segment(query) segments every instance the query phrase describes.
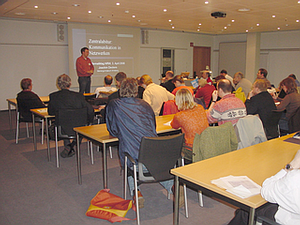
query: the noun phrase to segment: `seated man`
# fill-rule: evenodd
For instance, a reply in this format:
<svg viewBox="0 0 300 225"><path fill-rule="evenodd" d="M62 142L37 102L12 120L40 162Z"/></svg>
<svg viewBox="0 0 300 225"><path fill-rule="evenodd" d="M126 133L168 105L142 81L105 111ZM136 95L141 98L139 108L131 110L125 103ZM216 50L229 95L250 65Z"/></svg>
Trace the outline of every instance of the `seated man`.
<svg viewBox="0 0 300 225"><path fill-rule="evenodd" d="M217 86L217 90L215 90L212 94L212 100L211 104L209 108L206 112L209 124L210 123L218 122L218 125L224 124L226 122L230 122L234 125L236 124L239 119L240 118L244 117L247 115L246 110L244 103L233 94L231 94L232 87L230 81L226 79L222 79L218 81ZM218 96L222 99L218 101L217 103L216 101L218 97Z"/></svg>
<svg viewBox="0 0 300 225"><path fill-rule="evenodd" d="M56 115L59 109L74 109L87 108L88 116L87 121L92 122L94 115L94 110L92 106L85 100L83 94L76 92L70 91L69 89L71 85L71 79L68 75L64 74L57 77L57 86L60 90L49 95L50 100L48 106L48 111L49 115ZM71 144L69 139L64 139L64 149L61 153L61 156L64 158L73 156L75 154L74 147L76 144L76 140L73 140Z"/></svg>
<svg viewBox="0 0 300 225"><path fill-rule="evenodd" d="M111 86L113 79L110 75L106 75L108 76L105 76L104 81L104 85L103 87L99 87L95 89L96 98L100 97L102 96L98 94L101 92L116 92L117 90L117 88Z"/></svg>
<svg viewBox="0 0 300 225"><path fill-rule="evenodd" d="M161 86L157 85L158 84L153 83L152 79L148 74L147 76L146 74L142 76L140 80L145 90L143 94L143 100L145 100L152 108L155 114L155 116L159 116L160 111L164 101L165 102L169 100L174 100L174 95Z"/></svg>
<svg viewBox="0 0 300 225"><path fill-rule="evenodd" d="M157 136L156 129L156 122L154 113L150 105L142 99L136 98L138 91L138 84L134 78L126 78L122 83L120 89L120 98L112 100L107 106L106 119L107 129L112 136L118 137L119 141L119 154L122 168L124 165L124 159L125 157L124 152L129 153L137 163L138 160L140 143L143 136L152 137ZM161 183L170 193L173 184L173 180L169 181L165 181ZM133 178L128 176L128 182L131 195L133 195L134 185ZM142 206L144 201L140 192L139 193L139 202ZM128 161L128 166L132 167L130 161Z"/></svg>
<svg viewBox="0 0 300 225"><path fill-rule="evenodd" d="M168 71L165 73L165 77L162 79L162 83L160 85L167 89L171 94L172 92L175 88L176 88L173 82L172 82L174 75L173 71Z"/></svg>
<svg viewBox="0 0 300 225"><path fill-rule="evenodd" d="M213 85L213 83L210 77L211 75L211 71L207 70L203 70L202 72L201 70L201 77L206 80L209 85Z"/></svg>
<svg viewBox="0 0 300 225"><path fill-rule="evenodd" d="M265 180L262 185L261 194L263 198L271 203L264 206L256 210L256 216L264 216L280 224L289 225L293 225L300 224L300 203L299 199L300 187L300 151L299 149L294 158L285 168L280 170L277 174ZM235 216L228 225L244 225L248 224L248 212L238 209L235 214Z"/></svg>
<svg viewBox="0 0 300 225"><path fill-rule="evenodd" d="M268 129L266 126L268 120L272 115L272 110L276 110L276 106L272 97L268 92L267 90L268 84L266 80L264 79L258 79L254 82L253 86L253 90L251 90L245 104L247 110L247 114L249 114L253 115L258 114L262 122L266 132Z"/></svg>
<svg viewBox="0 0 300 225"><path fill-rule="evenodd" d="M266 69L262 68L261 67L258 71L257 75L257 79L265 79L267 81L268 87L269 88L271 88L271 84L269 80L267 79L268 71Z"/></svg>
<svg viewBox="0 0 300 225"><path fill-rule="evenodd" d="M252 88L252 84L248 79L244 78L244 77L243 73L239 72L238 72L236 73L235 73L233 81L235 86L234 87L236 91L239 87L241 87L243 92L244 92L246 99L248 95Z"/></svg>
<svg viewBox="0 0 300 225"><path fill-rule="evenodd" d="M44 108L45 106L43 102L41 100L38 95L33 92L32 91L32 80L29 78L25 78L23 79L22 79L20 84L22 89L22 91L17 94L17 102L20 113L20 117L26 121L32 121L32 114L29 109L40 108Z"/></svg>

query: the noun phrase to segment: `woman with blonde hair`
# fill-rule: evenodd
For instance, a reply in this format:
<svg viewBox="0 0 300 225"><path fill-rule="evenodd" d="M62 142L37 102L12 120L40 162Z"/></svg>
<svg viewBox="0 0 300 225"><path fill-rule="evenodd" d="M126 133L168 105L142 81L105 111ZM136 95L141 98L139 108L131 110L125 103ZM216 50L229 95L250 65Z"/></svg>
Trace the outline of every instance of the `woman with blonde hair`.
<svg viewBox="0 0 300 225"><path fill-rule="evenodd" d="M180 112L176 113L170 125L175 129L181 128L182 132L185 133L185 147L183 150L184 158L187 160L192 161L192 149L194 138L196 133L200 134L209 126L205 111L203 107L199 105L194 102L193 97L191 93L188 89L183 88L178 90L175 97L175 101L179 111Z"/></svg>

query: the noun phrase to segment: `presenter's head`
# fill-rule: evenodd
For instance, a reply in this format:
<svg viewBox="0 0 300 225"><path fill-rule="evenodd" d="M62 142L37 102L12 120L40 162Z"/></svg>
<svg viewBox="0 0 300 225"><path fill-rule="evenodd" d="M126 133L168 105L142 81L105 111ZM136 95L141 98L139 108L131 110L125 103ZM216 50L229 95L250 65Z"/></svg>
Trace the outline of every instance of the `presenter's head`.
<svg viewBox="0 0 300 225"><path fill-rule="evenodd" d="M60 75L57 79L57 85L58 89L62 90L65 89L69 89L71 85L71 79L68 75L64 74Z"/></svg>
<svg viewBox="0 0 300 225"><path fill-rule="evenodd" d="M20 85L22 89L23 90L27 90L31 91L32 89L32 80L29 78L25 78L21 80Z"/></svg>
<svg viewBox="0 0 300 225"><path fill-rule="evenodd" d="M84 58L87 58L89 54L89 49L87 47L83 47L82 49L81 47L81 53Z"/></svg>

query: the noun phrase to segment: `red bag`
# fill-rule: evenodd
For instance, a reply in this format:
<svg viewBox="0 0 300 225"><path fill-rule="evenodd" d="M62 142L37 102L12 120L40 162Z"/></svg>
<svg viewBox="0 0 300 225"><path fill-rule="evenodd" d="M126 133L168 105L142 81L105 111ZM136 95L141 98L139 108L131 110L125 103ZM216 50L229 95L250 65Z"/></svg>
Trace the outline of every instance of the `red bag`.
<svg viewBox="0 0 300 225"><path fill-rule="evenodd" d="M132 219L125 218L125 216L129 209L133 208L134 211L136 206L132 204L132 200L126 200L120 197L113 194L109 193L110 189L103 189L97 193L95 197L91 200L91 204L86 213L87 216L93 217L101 219L107 220L112 223L116 222L120 222L124 220L130 220Z"/></svg>

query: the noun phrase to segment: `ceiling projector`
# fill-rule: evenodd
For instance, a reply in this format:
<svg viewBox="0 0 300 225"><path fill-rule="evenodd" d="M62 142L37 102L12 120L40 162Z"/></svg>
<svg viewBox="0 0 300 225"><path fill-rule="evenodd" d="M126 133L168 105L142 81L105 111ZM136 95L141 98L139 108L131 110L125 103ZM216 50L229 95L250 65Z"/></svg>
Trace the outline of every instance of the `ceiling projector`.
<svg viewBox="0 0 300 225"><path fill-rule="evenodd" d="M226 13L222 12L215 12L211 13L211 16L217 18L225 18L226 17Z"/></svg>

